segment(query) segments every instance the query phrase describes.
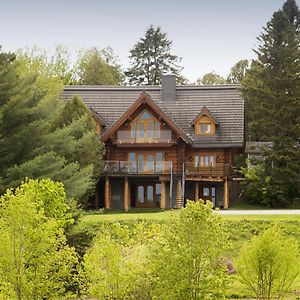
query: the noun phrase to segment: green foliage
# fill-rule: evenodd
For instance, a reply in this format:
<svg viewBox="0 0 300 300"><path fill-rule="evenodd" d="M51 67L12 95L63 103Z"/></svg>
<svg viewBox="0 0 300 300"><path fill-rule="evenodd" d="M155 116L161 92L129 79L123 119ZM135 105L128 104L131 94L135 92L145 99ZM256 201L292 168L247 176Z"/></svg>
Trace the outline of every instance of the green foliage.
<svg viewBox="0 0 300 300"><path fill-rule="evenodd" d="M295 240L281 234L278 228L274 227L267 230L259 236L253 238L250 243L246 244L242 249L237 263L240 280L244 284L251 290L256 297L256 299L266 300L273 299L285 299L284 297L289 291L293 282L299 274L299 249Z"/></svg>
<svg viewBox="0 0 300 300"><path fill-rule="evenodd" d="M29 70L36 72L54 80L55 79L65 85L77 84L76 75L74 71L74 67L71 61L71 54L68 48L62 45L57 45L53 51L47 51L40 48L36 46L30 49L20 49L17 54L18 59L21 65L24 69L23 73L24 72L28 74Z"/></svg>
<svg viewBox="0 0 300 300"><path fill-rule="evenodd" d="M273 149L266 153L266 161L263 166L262 185L269 198L268 202L272 205L286 205L298 202L300 197L299 173L300 163L300 149L299 145L300 127L300 76L300 37L297 25L299 14L295 1L286 1L283 9L274 13L272 18L267 24L263 32L258 38L259 45L255 51L257 58L253 61L251 66L242 82L246 102L247 132L248 139L259 141L274 141Z"/></svg>
<svg viewBox="0 0 300 300"><path fill-rule="evenodd" d="M124 299L129 296L132 299L144 299L140 297L144 292L140 285L143 280L146 271L145 266L145 254L147 251L146 245L158 233L160 226L152 224L153 225L145 227L144 223L139 222L130 227L118 223L110 224L105 222L101 228L101 233L96 239L92 247L84 257L82 276L85 278L85 285L84 289L86 294L103 299Z"/></svg>
<svg viewBox="0 0 300 300"><path fill-rule="evenodd" d="M184 80L180 73L183 68L179 66L181 58L171 53L172 42L167 38L167 34L161 31L161 27L156 28L152 25L146 30L145 37L141 38L140 41L135 44L132 50L130 50L130 57L131 65L125 73L128 79L129 85L158 85L162 83L162 74L167 73L176 75L178 83L184 83Z"/></svg>
<svg viewBox="0 0 300 300"><path fill-rule="evenodd" d="M222 84L226 84L226 79L225 79L221 76L217 74L213 71L213 72L208 73L204 75L203 76L203 77L198 79L197 82L197 84L202 85L213 85Z"/></svg>
<svg viewBox="0 0 300 300"><path fill-rule="evenodd" d="M229 74L227 78L227 82L231 84L240 84L245 76L247 71L249 68L249 61L246 59L245 59L237 62L231 69Z"/></svg>
<svg viewBox="0 0 300 300"><path fill-rule="evenodd" d="M201 201L197 202L188 202L186 208L182 209L180 213L180 217L164 228L162 234L157 238L149 256L153 282L152 286L154 299L223 299L227 278L225 268L222 262L222 257L228 246L228 236L222 221L218 214L213 213L211 203L205 204Z"/></svg>
<svg viewBox="0 0 300 300"><path fill-rule="evenodd" d="M65 192L61 183L55 183L45 179L40 181L28 180L14 191L8 190L0 199L0 298L7 299L56 299L58 296L67 295L66 289L71 280L72 269L76 266L77 260L74 249L67 246L64 234L64 227L72 221L71 217L65 212L69 209L65 202Z"/></svg>
<svg viewBox="0 0 300 300"><path fill-rule="evenodd" d="M99 173L103 148L99 141L94 125L91 119L91 114L82 101L77 96L66 104L61 101L60 96L63 86L61 80L49 74L42 59L27 60L22 57L16 60L11 54L8 60L8 54L0 53L0 65L3 83L0 87L0 92L3 96L0 105L0 162L1 166L0 173L0 194L8 188L18 186L26 177L35 178L49 178L64 182L68 198L80 199L83 205L87 198L86 193L94 188L95 178Z"/></svg>
<svg viewBox="0 0 300 300"><path fill-rule="evenodd" d="M84 51L79 59L78 63L78 67L76 71L79 78L78 82L79 84L94 85L118 85L122 83L124 75L111 48L108 48L100 50L95 47Z"/></svg>

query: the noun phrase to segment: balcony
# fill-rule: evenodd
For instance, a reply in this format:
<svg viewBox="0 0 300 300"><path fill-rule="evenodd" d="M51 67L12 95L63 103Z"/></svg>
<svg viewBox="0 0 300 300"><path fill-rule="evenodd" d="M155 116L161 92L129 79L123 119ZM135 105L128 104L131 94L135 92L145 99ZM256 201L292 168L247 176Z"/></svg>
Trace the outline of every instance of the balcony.
<svg viewBox="0 0 300 300"><path fill-rule="evenodd" d="M131 162L125 161L105 161L103 171L105 174L118 175L146 175L150 174L153 175L170 174L172 169L172 161L152 162L143 162L135 161Z"/></svg>
<svg viewBox="0 0 300 300"><path fill-rule="evenodd" d="M155 135L145 133L143 137L137 135L136 138L132 137L131 131L127 130L125 131L119 130L117 133L117 139L116 143L119 144L155 144L160 143L167 144L171 144L173 143L172 138L172 131L170 130L160 130L159 133L158 137L153 136Z"/></svg>
<svg viewBox="0 0 300 300"><path fill-rule="evenodd" d="M229 164L219 163L213 166L212 164L209 166L200 166L200 164L199 163L196 167L195 162L186 162L185 165L185 171L186 175L196 175L205 177L209 176L213 177L214 176L221 177L225 176L229 176L231 172L231 168Z"/></svg>

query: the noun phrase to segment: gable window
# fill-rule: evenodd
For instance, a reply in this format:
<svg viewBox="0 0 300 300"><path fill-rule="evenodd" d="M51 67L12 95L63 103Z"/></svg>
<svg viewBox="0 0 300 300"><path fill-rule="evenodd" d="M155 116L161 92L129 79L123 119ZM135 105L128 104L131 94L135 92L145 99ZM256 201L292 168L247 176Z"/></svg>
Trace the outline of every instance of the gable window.
<svg viewBox="0 0 300 300"><path fill-rule="evenodd" d="M158 138L159 138L160 132L160 126L158 121L153 117L145 110L138 118L131 123L131 137L141 142L150 142Z"/></svg>

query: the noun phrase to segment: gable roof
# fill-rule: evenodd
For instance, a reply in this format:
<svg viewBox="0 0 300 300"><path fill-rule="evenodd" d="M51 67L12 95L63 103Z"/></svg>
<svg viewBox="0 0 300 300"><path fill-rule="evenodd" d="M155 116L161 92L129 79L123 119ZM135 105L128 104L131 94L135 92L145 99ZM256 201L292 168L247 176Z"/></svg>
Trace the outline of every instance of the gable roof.
<svg viewBox="0 0 300 300"><path fill-rule="evenodd" d="M95 110L91 107L90 108L90 109L92 113L92 115L98 123L102 126L106 126L106 123L104 121Z"/></svg>
<svg viewBox="0 0 300 300"><path fill-rule="evenodd" d="M101 137L101 141L105 141L125 123L126 121L141 105L146 104L162 118L170 128L182 138L186 143L190 143L191 142L189 138L171 119L160 109L158 105L155 104L149 95L144 90L139 97L127 110Z"/></svg>
<svg viewBox="0 0 300 300"><path fill-rule="evenodd" d="M215 118L206 107L207 106L203 106L203 107L198 115L196 115L196 116L191 123L191 125L193 125L203 116L207 116L216 124L214 125L218 125L219 124L217 120Z"/></svg>
<svg viewBox="0 0 300 300"><path fill-rule="evenodd" d="M101 117L107 125L104 129L104 134L129 108L140 96L145 90L152 100L175 125L182 130L185 134L192 142L192 147L242 147L244 144L244 101L242 97L239 85L219 85L207 86L176 86L176 101L163 101L161 95L161 86L66 86L62 95L62 99L67 101L75 95L79 95L88 106L93 108ZM205 106L219 123L217 134L213 136L197 136L191 123L195 117L196 111L200 108Z"/></svg>

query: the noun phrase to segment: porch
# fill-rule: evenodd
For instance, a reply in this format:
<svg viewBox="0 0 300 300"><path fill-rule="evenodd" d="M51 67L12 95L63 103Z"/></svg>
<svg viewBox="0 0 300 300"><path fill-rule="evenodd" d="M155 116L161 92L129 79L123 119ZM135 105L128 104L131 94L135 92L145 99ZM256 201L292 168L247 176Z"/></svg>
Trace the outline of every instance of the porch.
<svg viewBox="0 0 300 300"><path fill-rule="evenodd" d="M172 205L170 201L172 197L170 194L170 176L143 176L107 176L99 181L97 185L95 207L98 208L103 207L107 209L123 209L127 211L132 208L160 208L164 209L172 207Z"/></svg>
<svg viewBox="0 0 300 300"><path fill-rule="evenodd" d="M159 208L163 209L170 208L180 208L184 206L187 200L192 200L197 201L200 199L211 201L215 207L227 209L229 202L229 187L227 177L223 179L209 179L205 180L197 179L186 179L183 184L182 177L172 177L169 175L151 176L147 175L140 175L138 176L131 175L127 176L107 176L103 178L98 182L97 186L95 208L103 207L107 209L123 209L127 211L132 208Z"/></svg>

